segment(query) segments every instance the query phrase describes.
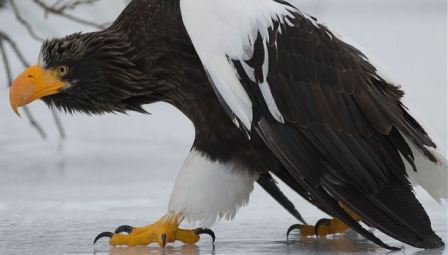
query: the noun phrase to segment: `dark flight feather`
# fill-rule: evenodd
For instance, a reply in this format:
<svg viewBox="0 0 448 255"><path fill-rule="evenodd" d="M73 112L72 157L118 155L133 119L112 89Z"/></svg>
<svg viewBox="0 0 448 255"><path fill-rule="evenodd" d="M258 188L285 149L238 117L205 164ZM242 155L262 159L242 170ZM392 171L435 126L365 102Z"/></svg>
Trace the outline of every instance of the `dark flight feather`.
<svg viewBox="0 0 448 255"><path fill-rule="evenodd" d="M293 216L299 221L304 224L307 224L304 219L301 215L297 210L294 205L284 194L280 189L277 184L276 180L268 173L262 173L257 181L262 188L270 195L282 206Z"/></svg>

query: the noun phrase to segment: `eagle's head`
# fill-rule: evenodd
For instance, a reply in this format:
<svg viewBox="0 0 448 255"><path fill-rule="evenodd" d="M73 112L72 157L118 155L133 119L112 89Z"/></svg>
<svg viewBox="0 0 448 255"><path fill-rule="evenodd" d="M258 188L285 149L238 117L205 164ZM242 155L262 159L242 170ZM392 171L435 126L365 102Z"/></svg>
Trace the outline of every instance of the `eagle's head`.
<svg viewBox="0 0 448 255"><path fill-rule="evenodd" d="M142 60L138 53L128 41L125 36L114 30L107 30L99 32L83 34L79 33L70 35L63 38L48 40L42 44L38 64L30 67L20 74L13 83L10 92L10 103L15 112L18 113L18 107L23 106L37 99L41 99L50 106L54 106L71 113L76 112L81 112L89 114L97 114L111 112L124 112L130 110L143 112L141 105L151 101L152 85L151 78L141 70Z"/></svg>

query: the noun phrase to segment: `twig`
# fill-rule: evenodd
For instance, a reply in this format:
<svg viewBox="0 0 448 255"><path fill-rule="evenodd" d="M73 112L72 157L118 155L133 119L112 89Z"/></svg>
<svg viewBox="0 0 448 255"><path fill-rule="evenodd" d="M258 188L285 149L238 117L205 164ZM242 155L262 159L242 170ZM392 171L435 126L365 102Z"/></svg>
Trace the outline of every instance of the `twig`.
<svg viewBox="0 0 448 255"><path fill-rule="evenodd" d="M103 26L92 21L85 20L69 14L63 11L66 9L58 9L53 6L48 6L47 4L40 0L32 0L43 9L44 9L45 13L52 13L63 17L78 23L89 26L94 27L99 29L103 29L104 27ZM95 1L87 1L87 3L93 2Z"/></svg>
<svg viewBox="0 0 448 255"><path fill-rule="evenodd" d="M56 107L50 107L53 117L54 120L60 136L61 141L62 139L63 141L66 137L65 131L61 122L59 116L56 111L55 108Z"/></svg>
<svg viewBox="0 0 448 255"><path fill-rule="evenodd" d="M5 38L4 34L0 32L0 50L2 57L3 63L4 61L5 71L7 76L8 86L10 86L12 82L12 77L11 73L9 60L6 54L3 43ZM25 106L23 109L25 113L25 115L28 119L30 123L37 131L43 139L46 139L46 134L40 125L37 123L29 109Z"/></svg>
<svg viewBox="0 0 448 255"><path fill-rule="evenodd" d="M68 9L72 10L76 8L78 5L91 4L100 0L73 0L70 2L64 3L63 4L64 0L57 0L52 6L53 8L58 10L58 11L62 12ZM60 4L62 5L60 7L56 7Z"/></svg>
<svg viewBox="0 0 448 255"><path fill-rule="evenodd" d="M30 65L28 63L27 61L23 55L18 48L16 44L8 35L3 32L0 31L0 40L3 40L7 41L20 61L22 64L22 65L26 67Z"/></svg>
<svg viewBox="0 0 448 255"><path fill-rule="evenodd" d="M10 3L12 7L14 13L17 19L27 30L30 35L35 39L39 41L43 41L44 39L35 33L32 27L21 15L17 6L13 0L9 0Z"/></svg>
<svg viewBox="0 0 448 255"><path fill-rule="evenodd" d="M26 117L27 117L29 121L31 126L32 126L36 129L43 139L45 139L47 138L46 134L43 129L37 122L34 118L31 112L27 106L23 106L25 107L22 107Z"/></svg>

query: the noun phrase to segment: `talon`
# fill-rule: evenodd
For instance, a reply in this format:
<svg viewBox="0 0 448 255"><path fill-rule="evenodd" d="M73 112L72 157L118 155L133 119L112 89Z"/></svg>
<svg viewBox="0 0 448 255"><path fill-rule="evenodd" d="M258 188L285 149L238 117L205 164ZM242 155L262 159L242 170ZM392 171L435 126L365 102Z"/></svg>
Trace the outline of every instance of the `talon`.
<svg viewBox="0 0 448 255"><path fill-rule="evenodd" d="M331 219L323 218L316 222L315 227L315 234L318 239L319 235L319 228L323 225L329 226L330 222L331 224Z"/></svg>
<svg viewBox="0 0 448 255"><path fill-rule="evenodd" d="M116 234L118 234L124 232L130 234L134 228L134 227L127 225L121 225L123 226L119 226L114 232Z"/></svg>
<svg viewBox="0 0 448 255"><path fill-rule="evenodd" d="M199 228L197 229L194 230L194 231L197 235L206 234L210 236L211 236L213 244L215 241L215 236L214 232L210 229L206 228L208 229Z"/></svg>
<svg viewBox="0 0 448 255"><path fill-rule="evenodd" d="M173 215L166 215L154 223L143 227L134 227L126 225L122 225L115 230L115 234L110 232L106 232L102 233L95 238L95 242L103 237L109 237L112 239L108 242L111 246L122 245L132 246L147 245L154 243L158 244L162 248L176 241L180 241L186 244L195 244L200 238L199 234L205 233L210 235L214 242L215 238L213 231L206 229L198 229L194 230L180 229L179 224L180 221L179 216ZM121 234L121 232L125 232L128 234Z"/></svg>
<svg viewBox="0 0 448 255"><path fill-rule="evenodd" d="M300 230L304 227L303 226L302 224L293 224L295 225L291 225L288 229L286 234L287 240L288 240L290 232L292 232L294 230Z"/></svg>
<svg viewBox="0 0 448 255"><path fill-rule="evenodd" d="M161 233L162 244L163 249L166 245L166 242L167 236L164 232L162 235Z"/></svg>
<svg viewBox="0 0 448 255"><path fill-rule="evenodd" d="M98 234L94 240L93 244L94 244L100 239L104 237L106 237L113 238L111 237L115 234L114 233L108 232L103 232L99 234Z"/></svg>

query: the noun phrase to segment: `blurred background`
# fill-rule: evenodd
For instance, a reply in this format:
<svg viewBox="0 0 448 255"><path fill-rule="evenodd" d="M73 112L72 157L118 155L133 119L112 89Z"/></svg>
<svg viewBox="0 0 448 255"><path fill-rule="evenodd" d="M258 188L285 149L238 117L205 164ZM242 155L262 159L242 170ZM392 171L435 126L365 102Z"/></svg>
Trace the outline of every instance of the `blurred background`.
<svg viewBox="0 0 448 255"><path fill-rule="evenodd" d="M79 115L72 116L59 113L55 116L42 102L34 102L29 108L31 115L45 134L45 140L35 127L31 126L26 114L20 119L10 110L8 98L8 79L6 66L14 77L23 70L23 61L17 56L14 45L27 63L35 64L42 38L59 37L74 32L96 30L114 20L128 1L120 0L0 0L0 37L1 53L0 66L0 254L60 254L71 253L150 254L159 252L157 248L145 247L130 249L119 248L109 249L104 241L94 247L90 244L97 233L112 230L121 224L145 225L157 219L165 212L174 179L188 152L194 137L193 127L188 119L170 105L159 103L144 107L153 115L138 114L94 116L90 117ZM325 23L357 45L405 90L407 99L438 139L441 147L447 148L447 0L290 0L297 6ZM319 240L313 238L286 243L284 234L289 225L297 222L290 216L257 186L249 205L243 208L232 223L223 221L214 228L218 238L214 251L207 238L196 247L180 246L168 249L168 253L263 253L267 254L325 252L336 250L361 254L386 252L354 234ZM447 239L447 203L439 206L418 188L417 193L433 220L434 229ZM325 215L312 207L282 185L306 220L312 223ZM406 246L405 254L413 254L417 251ZM427 254L443 254L443 251L432 251ZM393 245L397 242L380 235Z"/></svg>

